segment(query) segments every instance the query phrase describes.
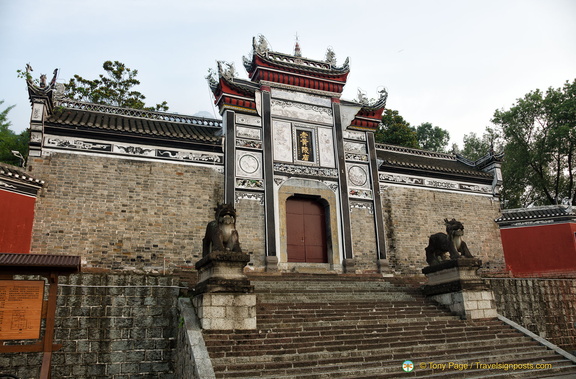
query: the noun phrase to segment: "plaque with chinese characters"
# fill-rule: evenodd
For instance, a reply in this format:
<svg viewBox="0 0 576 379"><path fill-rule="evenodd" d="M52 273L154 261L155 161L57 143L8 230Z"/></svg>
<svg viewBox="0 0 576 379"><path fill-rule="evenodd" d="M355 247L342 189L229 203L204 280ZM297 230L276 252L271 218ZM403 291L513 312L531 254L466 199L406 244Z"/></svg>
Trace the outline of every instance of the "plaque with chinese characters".
<svg viewBox="0 0 576 379"><path fill-rule="evenodd" d="M309 130L302 130L298 129L296 132L297 156L297 160L305 162L314 162L315 160L314 156L313 137L313 132Z"/></svg>

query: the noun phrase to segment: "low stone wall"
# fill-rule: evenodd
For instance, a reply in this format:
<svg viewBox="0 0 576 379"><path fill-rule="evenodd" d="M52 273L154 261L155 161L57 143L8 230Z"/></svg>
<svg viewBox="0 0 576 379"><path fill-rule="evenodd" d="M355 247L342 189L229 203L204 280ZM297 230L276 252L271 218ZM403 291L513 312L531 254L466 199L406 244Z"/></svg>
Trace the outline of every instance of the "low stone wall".
<svg viewBox="0 0 576 379"><path fill-rule="evenodd" d="M576 353L576 283L573 279L509 278L490 278L490 284L495 296L498 313L519 324L536 334L546 339L572 354Z"/></svg>
<svg viewBox="0 0 576 379"><path fill-rule="evenodd" d="M198 379L212 379L216 377L205 345L199 320L198 320L191 302L189 298L180 298L178 304L178 308L180 312L180 318L175 355L175 378Z"/></svg>
<svg viewBox="0 0 576 379"><path fill-rule="evenodd" d="M177 301L179 293L178 278L163 276L111 274L79 274L60 278L54 343L63 345L62 349L52 355L52 378L86 378L103 377L115 379L148 378L174 379L174 354L178 324ZM0 366L3 370L23 378L38 378L41 365L42 353L12 353L0 355Z"/></svg>

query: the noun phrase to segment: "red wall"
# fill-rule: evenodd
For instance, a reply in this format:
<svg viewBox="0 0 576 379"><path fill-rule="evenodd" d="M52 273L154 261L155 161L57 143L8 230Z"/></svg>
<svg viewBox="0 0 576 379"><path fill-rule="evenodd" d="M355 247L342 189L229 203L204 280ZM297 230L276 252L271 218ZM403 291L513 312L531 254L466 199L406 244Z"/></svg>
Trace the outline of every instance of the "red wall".
<svg viewBox="0 0 576 379"><path fill-rule="evenodd" d="M576 240L575 236L576 228L576 223L564 223L562 224L552 224L536 226L520 227L501 229L502 244L508 269L515 275L522 276L536 274L576 272Z"/></svg>
<svg viewBox="0 0 576 379"><path fill-rule="evenodd" d="M29 253L30 249L33 223L35 198L6 191L0 189L0 252L5 253Z"/></svg>

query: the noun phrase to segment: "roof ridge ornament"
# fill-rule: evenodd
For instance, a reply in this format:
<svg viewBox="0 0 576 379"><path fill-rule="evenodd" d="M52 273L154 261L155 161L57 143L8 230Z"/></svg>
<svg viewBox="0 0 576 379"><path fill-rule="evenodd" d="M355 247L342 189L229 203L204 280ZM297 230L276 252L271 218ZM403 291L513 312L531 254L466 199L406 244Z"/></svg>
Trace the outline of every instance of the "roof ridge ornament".
<svg viewBox="0 0 576 379"><path fill-rule="evenodd" d="M387 101L388 93L386 89L387 88L383 88L378 91L379 97L376 99L368 99L366 92L359 88L358 89L357 98L356 102L363 106L363 108L369 108L373 109L385 107Z"/></svg>
<svg viewBox="0 0 576 379"><path fill-rule="evenodd" d="M258 34L258 42L256 42L256 37L253 37L253 49L255 53L262 55L266 55L270 51L269 44L266 38L262 34Z"/></svg>
<svg viewBox="0 0 576 379"><path fill-rule="evenodd" d="M329 46L327 49L325 57L325 62L330 64L332 67L336 67L337 63L336 59L336 55L332 48L332 47Z"/></svg>
<svg viewBox="0 0 576 379"><path fill-rule="evenodd" d="M208 74L205 78L208 82L209 86L213 92L214 92L218 85L217 74L215 70L211 68L208 69Z"/></svg>
<svg viewBox="0 0 576 379"><path fill-rule="evenodd" d="M233 62L229 63L224 61L217 61L219 74L226 79L233 81L237 74L235 67Z"/></svg>
<svg viewBox="0 0 576 379"><path fill-rule="evenodd" d="M366 92L359 88L357 90L357 102L363 105L369 105L369 101L367 97Z"/></svg>
<svg viewBox="0 0 576 379"><path fill-rule="evenodd" d="M300 46L299 44L298 35L296 32L296 40L294 50L294 56L296 57L300 57L301 59L302 55Z"/></svg>

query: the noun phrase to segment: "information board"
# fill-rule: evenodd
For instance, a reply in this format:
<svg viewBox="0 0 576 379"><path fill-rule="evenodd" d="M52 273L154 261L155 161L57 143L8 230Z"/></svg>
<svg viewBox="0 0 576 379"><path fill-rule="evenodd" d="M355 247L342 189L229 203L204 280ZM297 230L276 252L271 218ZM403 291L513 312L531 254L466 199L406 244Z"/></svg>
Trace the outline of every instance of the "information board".
<svg viewBox="0 0 576 379"><path fill-rule="evenodd" d="M40 339L40 334L44 289L45 281L0 280L0 340Z"/></svg>

